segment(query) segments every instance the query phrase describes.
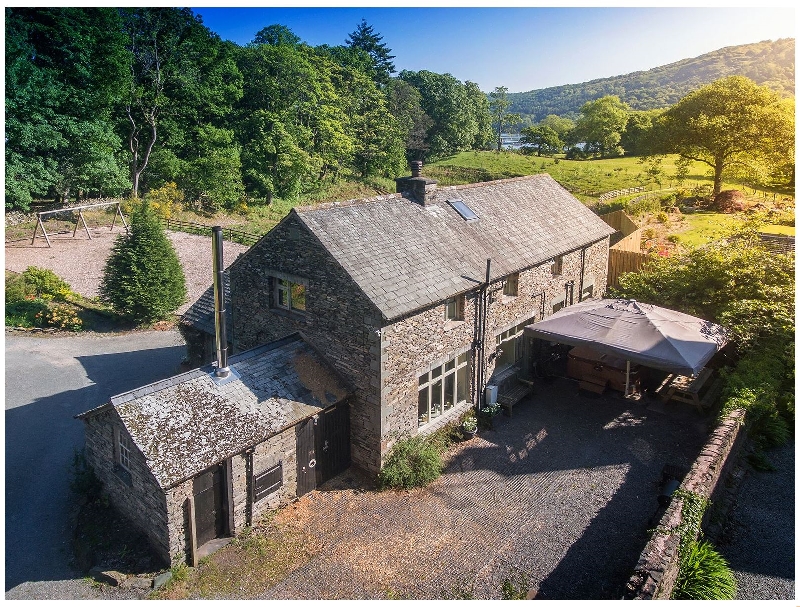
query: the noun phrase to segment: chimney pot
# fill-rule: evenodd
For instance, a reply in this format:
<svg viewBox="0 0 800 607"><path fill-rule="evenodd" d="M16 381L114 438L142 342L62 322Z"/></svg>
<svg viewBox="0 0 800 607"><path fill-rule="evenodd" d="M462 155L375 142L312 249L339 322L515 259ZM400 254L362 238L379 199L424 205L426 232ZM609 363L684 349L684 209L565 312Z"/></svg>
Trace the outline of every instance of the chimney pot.
<svg viewBox="0 0 800 607"><path fill-rule="evenodd" d="M412 177L421 177L422 161L417 160L410 162L411 174Z"/></svg>

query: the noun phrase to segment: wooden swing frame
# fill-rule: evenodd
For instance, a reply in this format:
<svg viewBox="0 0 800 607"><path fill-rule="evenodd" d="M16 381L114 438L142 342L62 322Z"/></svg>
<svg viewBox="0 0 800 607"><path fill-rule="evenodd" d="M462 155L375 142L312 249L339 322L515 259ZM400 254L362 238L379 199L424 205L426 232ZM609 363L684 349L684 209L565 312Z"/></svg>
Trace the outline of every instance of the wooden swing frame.
<svg viewBox="0 0 800 607"><path fill-rule="evenodd" d="M90 240L93 240L82 212L85 209L101 207L105 207L113 205L116 207L115 213L109 230L113 231L116 222L117 216L119 216L127 232L129 227L121 210L121 202L108 202L72 207L67 207L56 210L37 212L37 222L35 226L32 239L31 244L35 244L35 240L37 232L40 227L48 246L53 247L43 222L43 217L50 215L66 212L71 212L78 211L78 216L72 237L75 237L78 227L82 223L87 235Z"/></svg>

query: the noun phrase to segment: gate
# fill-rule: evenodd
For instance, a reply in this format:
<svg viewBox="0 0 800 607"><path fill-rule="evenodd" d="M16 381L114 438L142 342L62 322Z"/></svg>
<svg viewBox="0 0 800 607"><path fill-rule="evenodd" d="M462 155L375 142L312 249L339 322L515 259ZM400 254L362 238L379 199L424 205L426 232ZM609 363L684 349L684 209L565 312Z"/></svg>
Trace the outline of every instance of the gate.
<svg viewBox="0 0 800 607"><path fill-rule="evenodd" d="M346 402L323 411L311 418L297 425L297 497L307 493L346 469L350 466L350 446L349 407Z"/></svg>

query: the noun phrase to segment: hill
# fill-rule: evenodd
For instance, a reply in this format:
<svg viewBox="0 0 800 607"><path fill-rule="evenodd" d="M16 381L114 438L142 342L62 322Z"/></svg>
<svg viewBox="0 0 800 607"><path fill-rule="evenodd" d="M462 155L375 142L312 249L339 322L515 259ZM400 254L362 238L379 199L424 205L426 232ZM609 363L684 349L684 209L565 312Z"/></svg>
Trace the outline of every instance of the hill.
<svg viewBox="0 0 800 607"><path fill-rule="evenodd" d="M643 71L581 83L552 87L507 95L512 103L510 110L529 117L535 123L550 114L575 117L584 103L606 95L616 95L635 110L646 110L666 107L675 103L692 91L720 78L735 75L745 76L786 96L793 96L795 91L795 39L786 39L728 47L693 58Z"/></svg>

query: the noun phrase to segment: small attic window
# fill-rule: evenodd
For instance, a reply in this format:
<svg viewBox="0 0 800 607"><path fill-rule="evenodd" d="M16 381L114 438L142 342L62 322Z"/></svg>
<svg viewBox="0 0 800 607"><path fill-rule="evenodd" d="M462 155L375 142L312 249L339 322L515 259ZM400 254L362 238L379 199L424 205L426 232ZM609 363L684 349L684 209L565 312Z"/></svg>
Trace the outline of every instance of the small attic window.
<svg viewBox="0 0 800 607"><path fill-rule="evenodd" d="M466 221L478 220L478 217L473 210L466 205L463 201L459 199L453 200L446 200Z"/></svg>

